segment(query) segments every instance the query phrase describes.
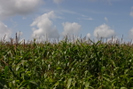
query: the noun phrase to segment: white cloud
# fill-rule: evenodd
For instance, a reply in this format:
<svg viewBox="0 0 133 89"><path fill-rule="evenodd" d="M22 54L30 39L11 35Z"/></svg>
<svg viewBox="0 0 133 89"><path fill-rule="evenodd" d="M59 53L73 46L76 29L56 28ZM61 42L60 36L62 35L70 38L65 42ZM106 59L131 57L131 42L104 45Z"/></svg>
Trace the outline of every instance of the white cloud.
<svg viewBox="0 0 133 89"><path fill-rule="evenodd" d="M56 17L53 11L46 13L36 18L31 25L31 26L35 26L38 28L36 29L37 28L33 28L32 27L33 31L32 37L34 38L38 38L40 37L43 38L41 37L54 38L59 38L59 34L57 29L55 28L57 27L53 27L53 23L52 23L51 19Z"/></svg>
<svg viewBox="0 0 133 89"><path fill-rule="evenodd" d="M54 3L58 4L62 2L64 0L53 0Z"/></svg>
<svg viewBox="0 0 133 89"><path fill-rule="evenodd" d="M85 36L88 38L92 37L91 36L91 34L89 33Z"/></svg>
<svg viewBox="0 0 133 89"><path fill-rule="evenodd" d="M119 42L119 41L117 37L113 37L108 39L107 38L107 43L115 43Z"/></svg>
<svg viewBox="0 0 133 89"><path fill-rule="evenodd" d="M0 22L0 40L4 38L2 37L5 37L4 40L8 40L11 35L11 29L8 28L4 23Z"/></svg>
<svg viewBox="0 0 133 89"><path fill-rule="evenodd" d="M132 40L133 38L133 28L132 29L131 28L129 32L129 36Z"/></svg>
<svg viewBox="0 0 133 89"><path fill-rule="evenodd" d="M30 13L36 10L37 7L41 4L42 0L0 0L0 19L4 19L4 18L16 15L25 15Z"/></svg>
<svg viewBox="0 0 133 89"><path fill-rule="evenodd" d="M23 32L19 31L17 32L17 36L19 39L20 41L20 38L23 34Z"/></svg>
<svg viewBox="0 0 133 89"><path fill-rule="evenodd" d="M133 17L133 7L131 7L131 9L130 16Z"/></svg>
<svg viewBox="0 0 133 89"><path fill-rule="evenodd" d="M108 38L115 35L115 31L108 26L109 25L103 24L95 28L94 32L94 36L98 38L102 38L100 37L104 38Z"/></svg>
<svg viewBox="0 0 133 89"><path fill-rule="evenodd" d="M70 35L78 35L78 33L81 29L81 25L79 25L79 24L75 22L71 23L69 22L65 22L67 23L62 23L62 24L64 28L64 30L62 34L63 36Z"/></svg>
<svg viewBox="0 0 133 89"><path fill-rule="evenodd" d="M106 17L104 17L104 19L107 23L108 22L108 18Z"/></svg>

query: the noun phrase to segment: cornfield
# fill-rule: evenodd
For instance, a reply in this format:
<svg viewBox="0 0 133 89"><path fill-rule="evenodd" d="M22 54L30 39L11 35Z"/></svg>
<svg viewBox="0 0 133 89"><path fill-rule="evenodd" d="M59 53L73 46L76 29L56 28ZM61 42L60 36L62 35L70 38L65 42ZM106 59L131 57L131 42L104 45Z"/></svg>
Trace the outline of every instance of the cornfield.
<svg viewBox="0 0 133 89"><path fill-rule="evenodd" d="M100 41L96 42L96 43L90 40L86 41L78 40L74 42L70 42L68 41L70 40L66 39L61 41L53 43L47 41L38 43L35 40L28 43L18 43L20 42L13 43L12 41L8 42L0 42L0 89L133 89L133 45L130 43L126 43L120 44L119 42L117 43L109 43Z"/></svg>

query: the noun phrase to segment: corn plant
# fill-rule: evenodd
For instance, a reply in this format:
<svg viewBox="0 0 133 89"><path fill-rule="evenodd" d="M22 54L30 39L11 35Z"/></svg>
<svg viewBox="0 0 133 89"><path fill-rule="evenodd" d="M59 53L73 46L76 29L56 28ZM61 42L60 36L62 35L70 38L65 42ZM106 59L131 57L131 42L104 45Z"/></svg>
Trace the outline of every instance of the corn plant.
<svg viewBox="0 0 133 89"><path fill-rule="evenodd" d="M39 43L35 40L28 43L19 43L17 37L16 38L16 43L13 43L12 40L9 42L0 42L0 89L133 89L133 45L131 44L126 43L122 44L118 43L105 43L101 41L96 42L96 43L90 40L85 41L81 39L82 40L77 40L74 42L69 41L69 39L62 40L58 42L54 43L48 42L49 41Z"/></svg>

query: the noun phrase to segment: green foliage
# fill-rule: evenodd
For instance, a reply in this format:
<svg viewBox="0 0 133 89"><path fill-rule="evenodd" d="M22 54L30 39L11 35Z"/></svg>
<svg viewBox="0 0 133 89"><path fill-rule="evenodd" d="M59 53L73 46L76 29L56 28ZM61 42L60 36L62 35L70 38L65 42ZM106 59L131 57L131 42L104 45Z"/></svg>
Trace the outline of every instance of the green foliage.
<svg viewBox="0 0 133 89"><path fill-rule="evenodd" d="M105 43L99 41L95 43L91 41L87 42L85 40L85 42L78 40L75 42L70 42L66 39L63 41L61 41L57 43L43 42L45 43L36 43L35 41L30 43L17 44L13 44L9 42L6 43L2 42L0 44L0 89L132 89L133 87L133 45L131 44L125 44L113 43L115 44Z"/></svg>

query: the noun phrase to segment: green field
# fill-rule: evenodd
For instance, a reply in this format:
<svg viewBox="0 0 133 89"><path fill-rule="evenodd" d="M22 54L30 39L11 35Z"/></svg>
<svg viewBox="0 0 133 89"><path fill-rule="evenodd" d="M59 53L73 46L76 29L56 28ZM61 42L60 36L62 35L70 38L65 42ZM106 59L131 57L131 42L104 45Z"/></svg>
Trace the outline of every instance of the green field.
<svg viewBox="0 0 133 89"><path fill-rule="evenodd" d="M66 39L61 41L53 43L46 41L48 42L37 43L35 40L28 43L21 43L4 42L0 42L0 89L133 89L133 45L130 43L126 43L120 44L119 42L117 43L110 43L99 41L95 43L94 42L90 40L86 41L78 40L74 42L68 42L70 41Z"/></svg>

